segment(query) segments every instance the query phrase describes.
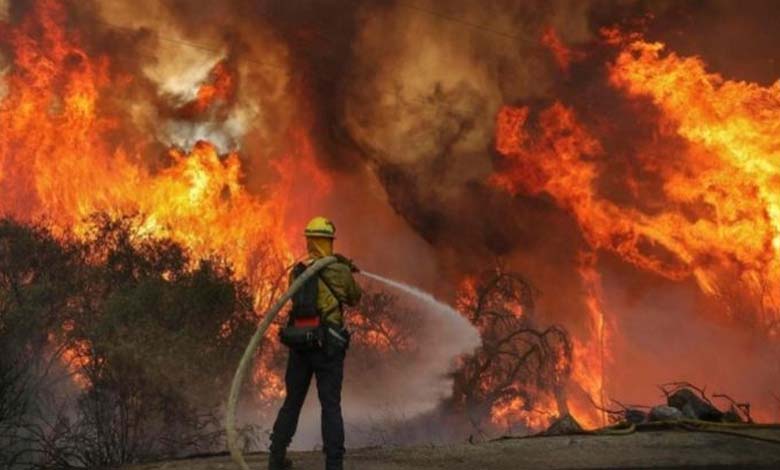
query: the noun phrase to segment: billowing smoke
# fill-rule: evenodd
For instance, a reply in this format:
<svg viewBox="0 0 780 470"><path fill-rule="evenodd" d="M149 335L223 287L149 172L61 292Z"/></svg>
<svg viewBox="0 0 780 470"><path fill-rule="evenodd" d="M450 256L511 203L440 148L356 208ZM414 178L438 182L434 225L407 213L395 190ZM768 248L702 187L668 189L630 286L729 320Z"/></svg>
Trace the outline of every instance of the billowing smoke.
<svg viewBox="0 0 780 470"><path fill-rule="evenodd" d="M489 2L478 6L465 2L421 2L411 5L389 2L355 2L335 13L331 2L244 2L236 0L216 7L196 2L117 2L95 8L104 22L127 29L140 37L132 50L145 76L155 84L159 101L182 104L195 97L198 85L223 58L238 69L236 95L227 112L199 116L197 121L177 119L173 109L161 116L159 108L135 111L147 130L164 143L186 146L200 138L210 139L223 150L241 148L242 156L260 167L267 155L287 147L287 130L295 123L314 129L316 156L325 168L360 175L360 180L375 179L376 183L361 183L374 199L382 200L433 248L448 280L494 256L506 256L549 236L528 229L529 222L550 212L535 200L523 204L484 185L493 168L492 144L496 111L504 103L548 100L560 78L554 58L539 40L546 28L554 28L568 45L592 40L594 26L589 23L590 5L585 2ZM263 177L256 172L247 172L250 182Z"/></svg>
<svg viewBox="0 0 780 470"><path fill-rule="evenodd" d="M747 8L727 1L699 2L509 1L313 1L302 2L233 0L225 2L128 0L112 2L68 2L70 25L80 30L89 53L110 55L115 78L133 77L120 98L106 103L128 126L120 138L134 141L150 169L164 166L154 158L170 146L189 148L198 140L209 140L223 153L237 149L244 165L242 179L255 196L270 196L269 182L278 176L279 158L312 156L288 172L292 197L285 199L284 218L292 238L309 216L323 211L336 220L339 232L337 246L370 270L419 285L450 301L464 277L501 263L527 275L543 293L537 309L550 323L563 323L574 336L592 341L580 255L591 247L579 221L548 192L507 192L489 182L497 170L505 170L506 162L495 150L497 114L504 104L528 108L527 126L539 136L541 114L557 101L569 107L610 157L598 159L598 193L620 206L651 214L662 210L664 182L655 175L634 176L641 168L639 153L669 155L663 162L672 165L684 142L658 132L659 110L649 99L630 99L608 83L606 67L618 52L604 41L602 28L616 25L645 32L650 40L663 40L681 55L700 55L728 78L772 82L780 66L766 59L778 38L768 32L757 49L745 31L771 31L764 9L775 3L759 1ZM714 359L664 345L670 317L686 319L668 338L738 354L728 373L695 377L760 404L768 403L767 389L778 384L777 369L744 366L770 358L764 337L754 351L705 311L724 308L702 294L693 281L678 282L640 272L614 254L604 254L593 269L603 273L608 324L619 329L606 386L610 396L652 401L657 383L679 379ZM230 78L202 112L194 113L204 81L218 87L222 67ZM0 2L0 10L21 18L34 1ZM656 351L668 366L651 367L646 351ZM692 220L708 211L692 203L684 211ZM639 359L648 368L638 372L632 362ZM728 33L713 35L716 24ZM569 51L557 56L554 45Z"/></svg>

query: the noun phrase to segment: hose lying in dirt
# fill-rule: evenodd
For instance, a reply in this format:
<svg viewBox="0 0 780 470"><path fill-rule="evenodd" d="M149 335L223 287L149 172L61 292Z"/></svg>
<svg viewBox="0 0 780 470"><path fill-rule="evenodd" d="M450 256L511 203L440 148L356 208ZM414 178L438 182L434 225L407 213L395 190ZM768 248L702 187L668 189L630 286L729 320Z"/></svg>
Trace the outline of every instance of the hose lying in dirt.
<svg viewBox="0 0 780 470"><path fill-rule="evenodd" d="M770 437L758 436L751 434L747 434L739 431L747 431L753 429L780 429L780 424L739 423L724 423L716 421L705 421L698 419L680 419L668 421L657 421L657 423L643 423L634 429L640 431L652 429L653 425L660 426L666 426L693 432L706 432L739 437L756 441L767 442L773 444L780 444L780 439L775 439Z"/></svg>
<svg viewBox="0 0 780 470"><path fill-rule="evenodd" d="M716 433L780 445L780 439L739 432L754 429L780 429L780 424L735 423L706 421L694 419L681 419L679 420L660 421L638 424L623 422L610 426L590 431L584 431L583 434L594 435L626 435L638 432L661 428L681 429L692 432Z"/></svg>
<svg viewBox="0 0 780 470"><path fill-rule="evenodd" d="M663 421L645 423L638 425L631 423L624 422L611 426L590 431L586 431L582 434L593 435L626 435L655 428L664 428L681 429L691 432L697 432L714 433L732 436L775 444L780 444L780 439L778 439L740 432L740 430L747 431L751 429L779 429L780 425L767 424L733 423L712 422L692 419L681 419L683 420Z"/></svg>
<svg viewBox="0 0 780 470"><path fill-rule="evenodd" d="M235 422L236 407L240 390L245 376L252 362L253 356L268 328L285 304L303 285L306 281L327 266L337 261L337 257L330 256L319 259L308 267L302 274L295 279L288 289L266 313L257 330L251 339L240 361L232 382L228 398L225 422L228 446L232 459L243 470L250 470L244 459L239 445Z"/></svg>
<svg viewBox="0 0 780 470"><path fill-rule="evenodd" d="M669 423L690 432L700 432L715 433L755 440L780 445L780 439L773 438L754 435L741 432L738 430L763 429L780 429L780 424L733 423L717 422L713 422L691 419L684 419Z"/></svg>
<svg viewBox="0 0 780 470"><path fill-rule="evenodd" d="M587 434L600 435L624 435L639 431L644 431L656 428L665 428L682 429L691 432L701 432L722 434L732 436L775 444L780 444L780 439L755 435L746 433L740 431L748 431L752 429L780 429L780 424L733 423L723 422L715 422L692 419L683 419L679 420L661 421L656 422L644 423L637 425L630 423L619 423L613 426L584 432Z"/></svg>
<svg viewBox="0 0 780 470"><path fill-rule="evenodd" d="M752 429L780 429L780 424L735 423L719 422L714 422L692 419L682 419L678 420L658 421L638 424L627 422L622 422L609 426L597 429L574 432L565 435L619 436L657 429L681 429L692 432L716 433L780 445L780 439L749 434L740 431L748 431ZM542 433L525 436L504 436L493 440L520 439L551 437Z"/></svg>

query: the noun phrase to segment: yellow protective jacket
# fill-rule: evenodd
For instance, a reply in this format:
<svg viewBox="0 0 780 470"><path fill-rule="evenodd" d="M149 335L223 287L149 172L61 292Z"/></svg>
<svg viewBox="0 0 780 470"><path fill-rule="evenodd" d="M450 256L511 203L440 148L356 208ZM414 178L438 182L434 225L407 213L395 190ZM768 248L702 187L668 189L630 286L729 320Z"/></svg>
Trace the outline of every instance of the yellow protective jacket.
<svg viewBox="0 0 780 470"><path fill-rule="evenodd" d="M318 285L317 308L322 320L338 326L343 326L344 321L343 312L343 305L354 306L359 302L362 295L362 288L355 282L352 272L352 268L345 259L341 256L346 262L336 262L325 267L319 274ZM308 241L309 260L304 262L308 265L319 257L332 255L332 241L314 238Z"/></svg>
<svg viewBox="0 0 780 470"><path fill-rule="evenodd" d="M352 268L345 263L337 262L324 268L319 275L318 287L317 308L323 320L332 324L342 326L344 321L343 312L343 305L354 306L361 300L362 292L360 286L356 283L352 274Z"/></svg>

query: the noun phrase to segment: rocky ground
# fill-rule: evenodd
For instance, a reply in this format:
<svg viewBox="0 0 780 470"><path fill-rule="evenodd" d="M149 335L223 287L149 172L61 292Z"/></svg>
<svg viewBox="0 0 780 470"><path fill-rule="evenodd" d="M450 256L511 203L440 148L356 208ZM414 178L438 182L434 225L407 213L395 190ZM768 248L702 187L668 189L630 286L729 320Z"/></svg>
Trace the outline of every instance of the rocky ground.
<svg viewBox="0 0 780 470"><path fill-rule="evenodd" d="M346 470L405 470L436 469L459 470L489 469L502 470L547 469L780 469L780 443L765 442L759 439L780 440L780 428L739 431L752 437L742 437L717 433L677 430L647 431L618 436L594 436L580 435L499 440L485 443L403 448L372 448L349 450L345 466ZM171 461L130 467L134 470L209 470L237 468L227 455ZM291 454L295 462L295 470L323 469L323 458L319 452L296 452ZM248 455L248 463L253 470L266 470L266 456L262 454Z"/></svg>

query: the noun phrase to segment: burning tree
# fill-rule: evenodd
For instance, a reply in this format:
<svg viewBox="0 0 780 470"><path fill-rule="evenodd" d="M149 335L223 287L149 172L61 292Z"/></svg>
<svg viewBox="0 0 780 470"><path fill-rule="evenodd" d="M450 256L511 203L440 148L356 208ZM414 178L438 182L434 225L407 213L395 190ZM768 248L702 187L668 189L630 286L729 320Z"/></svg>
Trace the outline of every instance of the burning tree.
<svg viewBox="0 0 780 470"><path fill-rule="evenodd" d="M573 361L572 344L566 330L558 325L542 327L534 311L534 302L539 293L525 277L499 268L470 279L462 286L456 307L480 332L482 345L471 354L458 358L447 385L447 398L422 413L409 412L406 416L403 410L387 409L358 427L362 435L369 435L369 443L380 444L459 439L476 429L487 434L495 431L539 429L546 426L555 417L568 413L566 391ZM402 383L423 383L425 379L413 377L416 364L427 361L431 346L423 342L447 341L447 337L437 337L438 327L425 324L418 313L380 285L371 285L357 309L348 316L354 336L351 364L369 377L396 375Z"/></svg>
<svg viewBox="0 0 780 470"><path fill-rule="evenodd" d="M500 270L486 272L466 283L458 302L459 310L480 330L483 344L472 356L464 358L455 375L453 404L469 413L473 424L481 429L485 422L510 428L518 424L528 429L546 426L551 418L567 413L565 389L571 368L572 356L572 345L566 330L559 326L540 328L534 313L534 298L538 293L522 275Z"/></svg>

